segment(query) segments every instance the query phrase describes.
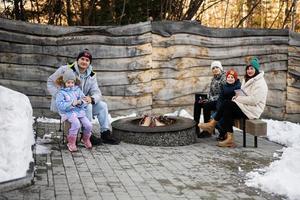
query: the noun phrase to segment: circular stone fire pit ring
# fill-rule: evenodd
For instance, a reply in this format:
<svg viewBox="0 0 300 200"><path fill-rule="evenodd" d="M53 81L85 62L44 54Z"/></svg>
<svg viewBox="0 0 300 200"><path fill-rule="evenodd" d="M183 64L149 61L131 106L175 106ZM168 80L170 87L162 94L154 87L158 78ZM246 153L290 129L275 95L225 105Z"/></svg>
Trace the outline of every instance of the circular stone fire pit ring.
<svg viewBox="0 0 300 200"><path fill-rule="evenodd" d="M139 123L142 117L131 117L129 118L125 118L117 120L112 123L113 133L114 136L123 141L129 143L145 145L152 146L179 146L188 145L192 144L196 142L195 126L196 124L194 120L188 118L178 117L171 117L169 118L174 119L174 123L170 125L162 126L150 127L144 126L140 126Z"/></svg>

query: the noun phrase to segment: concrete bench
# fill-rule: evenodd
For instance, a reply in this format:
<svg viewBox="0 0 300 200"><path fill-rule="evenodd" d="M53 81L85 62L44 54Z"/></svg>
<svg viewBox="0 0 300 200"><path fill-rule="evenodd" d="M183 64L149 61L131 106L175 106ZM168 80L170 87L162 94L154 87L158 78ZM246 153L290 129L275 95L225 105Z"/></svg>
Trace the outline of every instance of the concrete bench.
<svg viewBox="0 0 300 200"><path fill-rule="evenodd" d="M245 119L238 119L240 120L235 120L235 127L239 128L243 130L243 147L246 147L246 133L250 134L254 136L254 147L257 148L257 136L266 136L267 134L267 123L259 119L251 119L253 120Z"/></svg>

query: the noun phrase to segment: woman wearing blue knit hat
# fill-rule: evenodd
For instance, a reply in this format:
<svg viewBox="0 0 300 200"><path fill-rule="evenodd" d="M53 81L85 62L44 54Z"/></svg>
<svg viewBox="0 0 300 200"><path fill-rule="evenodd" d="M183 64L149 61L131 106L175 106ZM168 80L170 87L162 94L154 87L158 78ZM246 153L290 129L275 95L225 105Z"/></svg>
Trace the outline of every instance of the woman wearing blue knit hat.
<svg viewBox="0 0 300 200"><path fill-rule="evenodd" d="M234 119L246 118L247 119L258 119L264 110L266 103L268 88L266 82L264 78L264 72L260 70L260 64L258 58L255 57L250 60L250 64L246 66L246 72L243 82L242 80L241 91L243 92L239 92L230 100L224 101L213 120L207 123L198 124L200 128L209 132L212 133L218 121L222 118L224 119L223 128L227 133L226 136L226 140L219 142L217 146L224 147L233 147L235 146L233 134L233 125Z"/></svg>

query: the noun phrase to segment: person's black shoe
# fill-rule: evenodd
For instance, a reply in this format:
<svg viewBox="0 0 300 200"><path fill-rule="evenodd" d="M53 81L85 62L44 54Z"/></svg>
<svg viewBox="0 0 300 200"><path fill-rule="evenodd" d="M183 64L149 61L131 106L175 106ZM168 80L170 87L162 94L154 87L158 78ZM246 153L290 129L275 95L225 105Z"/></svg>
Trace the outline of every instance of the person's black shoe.
<svg viewBox="0 0 300 200"><path fill-rule="evenodd" d="M116 138L114 138L111 134L110 130L107 130L101 133L101 138L103 142L103 143L107 144L118 145L120 142L120 140Z"/></svg>
<svg viewBox="0 0 300 200"><path fill-rule="evenodd" d="M92 134L90 138L90 141L93 146L98 146L103 144L102 139L98 137L97 137Z"/></svg>
<svg viewBox="0 0 300 200"><path fill-rule="evenodd" d="M198 136L198 138L206 138L211 137L211 134L210 133L206 131L204 131L200 132L200 134Z"/></svg>
<svg viewBox="0 0 300 200"><path fill-rule="evenodd" d="M196 126L195 129L196 134L199 139L200 136L200 130L198 126Z"/></svg>

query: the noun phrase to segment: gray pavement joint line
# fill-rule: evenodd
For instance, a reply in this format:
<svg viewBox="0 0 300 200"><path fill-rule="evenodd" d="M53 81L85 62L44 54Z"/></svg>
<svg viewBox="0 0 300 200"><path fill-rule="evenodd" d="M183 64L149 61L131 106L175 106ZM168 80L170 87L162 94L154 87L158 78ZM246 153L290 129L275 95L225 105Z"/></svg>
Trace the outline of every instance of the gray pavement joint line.
<svg viewBox="0 0 300 200"><path fill-rule="evenodd" d="M187 175L180 175L179 176L175 169L180 170L182 170L178 172L190 171L190 169L194 167L193 163L187 162L186 158L192 156L196 152L191 151L190 145L188 146L182 146L178 149L173 147L170 149L170 153L168 153L168 157L171 161L167 162L163 159L161 162L165 168L162 168L162 171L166 171L163 173L166 174L170 173L169 177L171 177L169 179L174 186L175 184L175 187L179 186L179 188L182 188L182 183L186 189L187 188L192 187L191 185L187 184L186 183L181 177L185 177ZM200 197L197 193L192 190L187 194L183 194L188 198L190 198L190 196L195 196ZM197 184L196 182L192 181L192 185ZM181 181L178 183L180 183L178 186L177 180ZM172 161L173 159L179 162L176 162ZM178 168L178 165L181 166L181 169ZM190 156L183 156L181 155L186 155L187 154ZM162 158L158 158L159 161ZM175 168L173 170L172 166L173 167ZM175 155L176 154L176 157L174 157ZM174 153L171 152L176 152Z"/></svg>
<svg viewBox="0 0 300 200"><path fill-rule="evenodd" d="M81 149L79 148L78 147L78 151L73 154L72 152L72 158L75 165L76 170L78 174L81 186L82 186L85 197L87 197L87 193L86 192L84 183L83 183L81 174L78 167L78 160L77 160L79 157L74 156L75 154L80 153L81 153L81 158L84 159L82 153ZM76 163L76 159L77 161Z"/></svg>
<svg viewBox="0 0 300 200"><path fill-rule="evenodd" d="M96 151L91 151L91 155L92 155L97 165L102 172L103 176L108 180L109 177L107 177L103 170L103 167L102 169L101 164L105 164L109 166L109 165L106 160L102 152L100 150L99 152L97 151L97 153L101 153L102 158L103 157L102 161L104 159L106 163L102 163L100 162L99 164L99 159L101 158L97 157L101 155L94 154ZM102 195L101 195L101 191L99 191L99 189L97 185L96 183L97 189L99 192L102 197L104 196ZM117 199L117 197L113 192L113 196ZM99 147L103 147L106 145L102 145ZM111 190L113 189L110 186ZM98 146L97 148L99 148ZM94 177L93 178L94 180Z"/></svg>
<svg viewBox="0 0 300 200"><path fill-rule="evenodd" d="M54 179L52 167L51 157L52 152L51 151L48 155L47 153L47 162L50 162L51 164L50 166L47 166L47 168L49 167L50 169L47 169L47 182L48 186L54 186Z"/></svg>
<svg viewBox="0 0 300 200"><path fill-rule="evenodd" d="M58 155L53 155L56 153L51 151L50 158L49 158L51 162L51 167L52 179L53 183L54 197L56 198L58 194L57 193L56 188L58 187L55 187L56 180L55 179L55 175L53 171L54 169L55 171L55 166L53 166L54 161L53 159ZM61 149L55 152L59 153L60 156L58 156L62 159ZM44 133L46 133L46 130L45 130L47 126L45 124L44 129ZM69 190L69 195L70 193L70 188L68 188ZM58 142L57 146L58 144L58 147L60 147ZM49 177L48 174L47 172L47 177ZM64 165L63 167L65 168ZM66 180L67 182L67 177ZM49 184L49 179L48 182ZM48 131L49 133L49 130Z"/></svg>
<svg viewBox="0 0 300 200"><path fill-rule="evenodd" d="M145 170L152 176L156 179L157 177L159 180L162 179L170 181L170 178L174 175L172 174L168 176L170 170L172 171L172 169L171 169L167 170L167 167L164 163L163 165L164 160L161 160L159 157L155 159L158 160L160 164L161 165L152 165L154 169L156 169L155 171L159 173L159 178L154 175L151 171L152 170ZM134 149L139 152L140 152L141 156L142 155L146 155L145 154L151 157L153 156L144 148L150 148L147 146L142 146L139 148L135 148L137 147L136 145ZM169 190L170 188L162 184L160 181L156 180L164 189L168 194L169 192ZM149 161L147 156L144 157L146 158L142 158ZM171 182L173 187L174 183ZM142 150L143 153L141 153ZM157 148L159 148L158 146Z"/></svg>
<svg viewBox="0 0 300 200"><path fill-rule="evenodd" d="M143 192L138 186L133 179L128 173L128 170L123 168L122 164L116 159L117 162L120 167L126 174L126 175L135 186L139 192L139 193L143 195ZM123 161L126 160L124 161L128 163L128 165L132 166L128 161L126 158L127 157L126 154L125 155L122 151L121 152L119 147L121 146L116 146L115 148L119 153L119 155L123 156ZM128 188L127 186L126 188L126 184L125 186L123 182L122 183L124 186L127 192L130 194L130 192ZM131 196L134 198L135 198L134 196L130 195ZM144 194L145 198L147 197Z"/></svg>
<svg viewBox="0 0 300 200"><path fill-rule="evenodd" d="M75 162L74 160L73 153L72 153L67 150L66 150L60 146L60 152L59 150L61 157L63 166L66 178L66 180L69 191L71 199L73 198L73 196L71 190L71 186L69 180L68 172L66 167L67 165L66 160L63 158L66 157L62 155L66 153L72 154L71 155L71 157L74 165L76 169L77 174L78 172L78 168L77 170ZM65 152L66 151L68 152ZM81 184L82 186L82 183Z"/></svg>
<svg viewBox="0 0 300 200"><path fill-rule="evenodd" d="M62 163L63 166L62 166L64 170L65 178L65 179L67 183L68 191L71 198L72 200L71 190L69 182L67 176L66 168L63 162L64 162L63 159L62 153L62 149L61 149L58 151L61 159ZM57 197L57 193L55 190L55 197ZM54 178L54 186L55 184L55 176ZM54 189L56 188L55 186Z"/></svg>
<svg viewBox="0 0 300 200"><path fill-rule="evenodd" d="M139 192L140 194L144 195L145 199L146 198L144 194L144 193L136 182L128 172L129 172L128 169L124 169L123 167L121 163L117 161L118 163L118 164L122 170L124 170L124 172L125 172L127 176L135 186ZM122 151L121 152L119 147L121 146L117 146L115 147L120 154L121 155L123 156L123 159L127 162L129 166L133 167L133 165L125 158L129 156L126 156L126 153L125 155ZM125 188L128 192L129 194L130 192L126 186L124 186ZM136 171L137 174L139 172L135 170L137 169L133 169ZM144 179L141 180L145 181ZM133 197L135 196L130 195Z"/></svg>
<svg viewBox="0 0 300 200"><path fill-rule="evenodd" d="M62 156L63 160L62 161L65 168L65 172L68 186L70 191L70 195L73 200L73 197L71 185L71 177L69 176L74 176L74 174L70 174L69 171L69 170L76 169L77 174L76 178L78 178L80 182L80 179L76 165L73 158L73 153L70 152L63 149L61 149ZM69 169L71 165L72 167L73 168ZM72 162L71 164L67 162ZM83 186L82 189L84 192L83 188ZM81 185L82 186L82 182Z"/></svg>
<svg viewBox="0 0 300 200"><path fill-rule="evenodd" d="M85 151L81 151L87 167L92 176L93 181L95 185L95 186L97 189L98 194L101 196L101 192L100 192L96 182L94 178L93 172L91 166L90 167L91 163L89 162L94 162L97 166L98 169L101 170L102 174L103 174L102 170L99 168L98 163L97 163L95 158L92 152L92 150L89 150ZM91 158L87 155L89 154L93 159L89 159Z"/></svg>
<svg viewBox="0 0 300 200"><path fill-rule="evenodd" d="M132 154L127 150L130 149L133 151L131 152L139 152L135 150L136 148L134 150L132 146L135 146L135 144L128 144L128 147L125 149L123 149L129 153L127 154ZM160 187L164 188L164 191L167 192L169 191L165 190L167 189L162 186L164 185L162 185L157 181L155 176L154 176L150 173L146 171L144 172L147 172L160 186ZM137 164L133 163L131 162L133 161L128 160L128 161L138 174L140 174L140 171L134 166ZM143 190L140 187L140 185L138 185L138 187L142 192L143 194ZM151 163L148 159L144 159L147 160L147 161L150 165ZM136 155L135 157L133 153L132 156L132 158L133 156L136 161ZM160 172L160 177L165 177L161 174ZM153 191L153 189L149 184L149 186ZM142 148L142 145L138 145L141 146ZM158 172L157 169L156 171ZM136 163L138 163L137 161ZM147 180L146 182L148 182Z"/></svg>
<svg viewBox="0 0 300 200"><path fill-rule="evenodd" d="M106 155L104 155L104 157L111 168L114 172L115 173L117 174L117 172L115 171L113 166L112 163L110 163L112 162L118 165L120 169L124 169L122 167L115 157L115 156L112 152L113 149L118 147L116 146L111 146L111 149L110 146L107 146L108 150L109 148L110 155L112 155L113 160L112 158L111 162L110 161L108 156ZM123 183L119 176L117 176L117 177L125 190L126 190L130 197L131 196L133 198L135 197L131 195L130 194L128 190L124 184ZM131 177L127 172L128 171L124 170L126 173L129 179L130 178L134 184L135 184L134 180Z"/></svg>

